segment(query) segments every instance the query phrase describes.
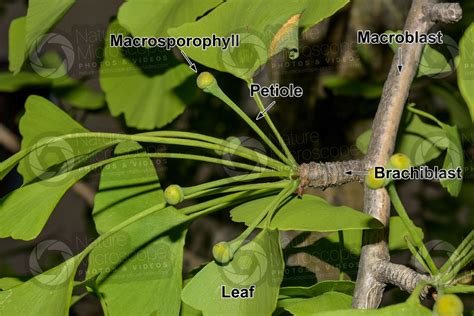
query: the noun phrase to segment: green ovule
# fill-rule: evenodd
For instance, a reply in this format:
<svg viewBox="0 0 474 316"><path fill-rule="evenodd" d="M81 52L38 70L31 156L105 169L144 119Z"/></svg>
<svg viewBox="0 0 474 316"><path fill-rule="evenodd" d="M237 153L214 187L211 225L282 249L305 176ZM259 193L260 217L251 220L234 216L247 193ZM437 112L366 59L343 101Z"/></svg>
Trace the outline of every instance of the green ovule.
<svg viewBox="0 0 474 316"><path fill-rule="evenodd" d="M202 72L197 78L197 86L201 89L205 90L210 87L217 82L215 78L211 73L207 72Z"/></svg>
<svg viewBox="0 0 474 316"><path fill-rule="evenodd" d="M371 189L378 189L383 187L389 182L385 179L380 179L375 177L375 168L370 168L365 178L365 182L368 188L369 187Z"/></svg>
<svg viewBox="0 0 474 316"><path fill-rule="evenodd" d="M389 168L391 168L403 170L410 168L412 165L410 158L404 154L400 153L395 153L397 154L392 155L387 166Z"/></svg>
<svg viewBox="0 0 474 316"><path fill-rule="evenodd" d="M183 201L184 199L184 193L181 187L178 185L173 184L173 185L168 186L164 192L164 197L167 203L171 205L175 205Z"/></svg>
<svg viewBox="0 0 474 316"><path fill-rule="evenodd" d="M463 311L463 304L459 297L453 294L445 294L438 298L434 307L434 314L438 316L455 316L462 315Z"/></svg>
<svg viewBox="0 0 474 316"><path fill-rule="evenodd" d="M219 242L213 246L212 253L213 251L213 256L216 261L221 264L226 264L228 263L232 260L233 256L233 252L229 243L227 242Z"/></svg>

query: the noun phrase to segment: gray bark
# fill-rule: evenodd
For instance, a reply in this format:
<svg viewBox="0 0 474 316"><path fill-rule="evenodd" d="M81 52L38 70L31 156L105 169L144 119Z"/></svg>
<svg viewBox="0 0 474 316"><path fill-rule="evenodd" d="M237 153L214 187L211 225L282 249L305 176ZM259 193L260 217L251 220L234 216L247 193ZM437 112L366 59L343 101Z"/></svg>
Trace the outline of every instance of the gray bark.
<svg viewBox="0 0 474 316"><path fill-rule="evenodd" d="M366 157L367 167L385 164L393 152L400 119L407 99L410 87L417 71L423 48L423 44L402 45L404 67L399 74L398 67L398 53L394 56L388 77L385 83L382 95L372 127L372 135ZM387 229L365 231L364 236L355 291L353 301L353 308L375 308L379 306L387 280L383 278L376 272L376 268L380 262L384 262L392 269L400 269L398 265L389 265L389 255L387 243ZM460 19L461 12L460 7L447 4L439 5L437 0L413 0L404 29L413 32L427 33L436 21L453 22ZM364 212L378 219L387 227L390 213L390 202L387 191L383 188L378 190L371 190L366 188L364 196ZM387 274L404 275L398 271L391 271Z"/></svg>

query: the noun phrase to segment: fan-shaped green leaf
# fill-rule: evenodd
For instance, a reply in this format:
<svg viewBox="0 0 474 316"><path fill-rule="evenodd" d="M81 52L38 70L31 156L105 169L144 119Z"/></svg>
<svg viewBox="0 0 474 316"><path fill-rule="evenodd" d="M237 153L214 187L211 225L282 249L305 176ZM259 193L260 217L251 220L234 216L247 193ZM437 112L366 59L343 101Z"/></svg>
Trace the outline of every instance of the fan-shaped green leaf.
<svg viewBox="0 0 474 316"><path fill-rule="evenodd" d="M192 22L197 18L218 5L223 0L192 0L184 1L166 0L157 2L148 0L127 0L120 8L118 14L118 20L122 26L135 36L164 36L168 35L167 31L169 28L179 26L187 22Z"/></svg>
<svg viewBox="0 0 474 316"><path fill-rule="evenodd" d="M282 280L284 265L279 240L279 235L277 231L264 230L251 241L239 249L230 263L221 267L213 261L206 265L201 271L197 273L185 287L182 294L182 298L185 303L198 310L202 311L204 315L234 315L238 310L241 315L270 315L276 307L279 287ZM255 285L254 297L237 299L223 298L223 289L228 296L232 289L250 288Z"/></svg>
<svg viewBox="0 0 474 316"><path fill-rule="evenodd" d="M177 315L180 309L181 275L185 229L177 227L188 219L172 208L161 210L125 228L114 236L106 243L93 250L89 258L89 275L101 273L97 279L98 289L110 314L114 315L132 315L138 310L144 314ZM153 161L147 158L140 158L114 162L102 169L99 190L95 198L93 214L97 230L101 234L146 209L164 202L163 194ZM125 142L118 145L115 151L116 155L139 152L143 150L141 146L134 142Z"/></svg>
<svg viewBox="0 0 474 316"><path fill-rule="evenodd" d="M270 225L271 228L282 230L296 230L325 232L342 230L383 228L383 225L376 219L368 215L345 206L333 206L328 203L321 197L310 195L303 195L303 198L295 197L289 198L279 209L274 216ZM270 201L274 197L267 197L251 201L238 206L231 211L232 220L238 222L244 222L248 225L252 222Z"/></svg>
<svg viewBox="0 0 474 316"><path fill-rule="evenodd" d="M459 88L463 97L467 104L471 115L471 120L474 121L474 89L472 88L474 85L474 72L473 68L474 60L474 23L471 23L470 27L466 30L460 42L459 48L460 52L460 56L458 69L457 75Z"/></svg>
<svg viewBox="0 0 474 316"><path fill-rule="evenodd" d="M100 84L105 93L107 102L112 115L117 116L123 113L128 126L144 129L152 129L163 126L169 123L184 111L185 103L177 91L193 73L187 65L178 63L172 54L156 49L139 48L135 49L123 49L110 46L110 33L127 33L116 21L110 24L107 34L104 55L100 70Z"/></svg>
<svg viewBox="0 0 474 316"><path fill-rule="evenodd" d="M330 291L314 297L306 299L300 300L296 302L285 307L285 309L294 315L298 316L303 315L315 315L321 312L336 310L350 309L352 301L352 296L338 292L334 292Z"/></svg>
<svg viewBox="0 0 474 316"><path fill-rule="evenodd" d="M69 9L75 2L75 0L31 0L28 4L27 17L16 19L10 30L10 42L9 59L10 63L9 68L11 72L19 73L25 59L32 51L36 49L42 38L50 29Z"/></svg>
<svg viewBox="0 0 474 316"><path fill-rule="evenodd" d="M90 172L90 168L82 168L51 177L45 180L26 185L19 188L8 194L0 200L0 238L11 237L15 239L30 240L35 238L41 231L58 202L69 188L88 173Z"/></svg>
<svg viewBox="0 0 474 316"><path fill-rule="evenodd" d="M40 274L21 284L4 291L0 291L0 315L23 315L27 316L46 315L68 315L72 292L74 278L78 263L82 260L81 256L76 256L45 272Z"/></svg>
<svg viewBox="0 0 474 316"><path fill-rule="evenodd" d="M19 162L18 171L23 176L25 184L37 178L45 179L52 175L57 174L57 171L47 170L52 167L59 165L74 157L80 157L110 146L118 142L116 139L93 137L69 138L60 138L55 141L47 141L54 137L62 136L67 134L86 133L90 131L83 127L51 102L39 96L30 96L27 100L25 106L25 112L20 121L19 127L22 138L21 146L22 152L17 157L24 157L26 158ZM43 142L47 144L41 146L36 143ZM70 166L66 166L67 170L71 170ZM30 147L35 149L32 152Z"/></svg>

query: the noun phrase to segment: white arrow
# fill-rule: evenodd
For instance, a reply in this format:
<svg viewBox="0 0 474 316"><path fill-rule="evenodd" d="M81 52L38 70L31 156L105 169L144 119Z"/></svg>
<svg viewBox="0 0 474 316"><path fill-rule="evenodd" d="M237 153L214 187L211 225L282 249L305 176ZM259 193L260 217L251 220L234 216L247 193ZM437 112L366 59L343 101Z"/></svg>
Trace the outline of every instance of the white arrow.
<svg viewBox="0 0 474 316"><path fill-rule="evenodd" d="M402 50L401 45L398 49L398 62L397 69L398 67L398 71L400 74L403 68L402 55Z"/></svg>
<svg viewBox="0 0 474 316"><path fill-rule="evenodd" d="M256 118L256 120L258 120L262 119L265 115L266 112L271 109L276 102L277 101L274 101L270 103L264 110L259 112Z"/></svg>
<svg viewBox="0 0 474 316"><path fill-rule="evenodd" d="M183 50L181 50L181 53L182 55L185 59L189 65L190 69L194 71L196 73L197 73L197 69L196 65L192 62Z"/></svg>
<svg viewBox="0 0 474 316"><path fill-rule="evenodd" d="M344 172L346 175L350 176L354 175L359 176L365 176L367 173L367 171L360 171L352 170L348 170Z"/></svg>

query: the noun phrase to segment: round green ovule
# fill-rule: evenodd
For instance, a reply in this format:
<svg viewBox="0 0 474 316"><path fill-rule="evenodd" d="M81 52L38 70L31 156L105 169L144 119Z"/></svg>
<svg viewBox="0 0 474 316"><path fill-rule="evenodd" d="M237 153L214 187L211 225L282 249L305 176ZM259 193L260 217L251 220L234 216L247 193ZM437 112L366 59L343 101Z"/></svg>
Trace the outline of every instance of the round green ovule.
<svg viewBox="0 0 474 316"><path fill-rule="evenodd" d="M384 187L386 184L386 180L384 179L379 179L375 178L375 168L370 168L372 169L369 169L367 174L365 178L365 182L368 188L369 187L371 189L378 189Z"/></svg>
<svg viewBox="0 0 474 316"><path fill-rule="evenodd" d="M213 251L213 256L216 261L221 264L226 264L231 261L233 256L232 253L231 248L228 242L219 242L213 246L212 253Z"/></svg>
<svg viewBox="0 0 474 316"><path fill-rule="evenodd" d="M206 89L216 82L216 80L214 76L211 73L207 72L204 72L200 73L197 79L197 84L199 88L204 90Z"/></svg>
<svg viewBox="0 0 474 316"><path fill-rule="evenodd" d="M455 316L462 315L463 311L463 304L459 297L453 294L445 294L438 298L434 307L435 315L442 316Z"/></svg>
<svg viewBox="0 0 474 316"><path fill-rule="evenodd" d="M390 157L389 164L390 167L393 168L403 170L410 168L412 165L410 158L404 154L400 153L396 153Z"/></svg>
<svg viewBox="0 0 474 316"><path fill-rule="evenodd" d="M184 199L184 193L181 187L178 185L173 184L173 185L168 186L164 192L165 201L169 204L171 205L175 205L183 201Z"/></svg>

